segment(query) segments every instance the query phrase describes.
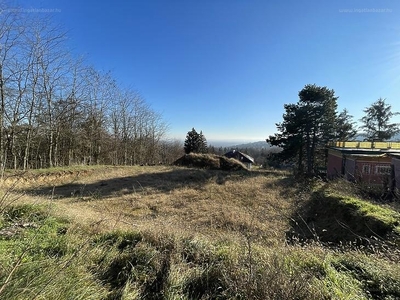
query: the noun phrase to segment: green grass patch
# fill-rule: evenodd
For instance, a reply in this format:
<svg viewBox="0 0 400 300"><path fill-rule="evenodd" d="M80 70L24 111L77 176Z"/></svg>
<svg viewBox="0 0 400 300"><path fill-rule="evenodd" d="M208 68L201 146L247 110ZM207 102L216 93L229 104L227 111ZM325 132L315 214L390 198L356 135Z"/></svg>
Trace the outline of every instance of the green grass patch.
<svg viewBox="0 0 400 300"><path fill-rule="evenodd" d="M400 299L400 267L397 262L386 260L379 256L369 255L356 251L342 254L332 258L331 266L340 274L343 274L358 284L361 290L366 296L367 299Z"/></svg>
<svg viewBox="0 0 400 300"><path fill-rule="evenodd" d="M85 259L84 241L69 233L69 224L66 220L54 217L49 214L49 207L32 205L9 206L3 213L0 231L0 264L2 268L0 275L0 298L5 299L103 299L108 291L100 285L82 263Z"/></svg>
<svg viewBox="0 0 400 300"><path fill-rule="evenodd" d="M399 239L400 229L400 214L396 211L387 206L360 199L353 197L341 195L331 190L325 188L322 188L312 193L309 200L304 201L293 214L292 229L288 232L289 237L318 241L336 246L339 244L365 244L377 240L391 244Z"/></svg>
<svg viewBox="0 0 400 300"><path fill-rule="evenodd" d="M340 201L345 204L352 209L358 214L367 218L372 218L381 222L390 230L392 229L400 235L400 213L390 208L380 205L371 203L367 201L355 198L347 197L340 196ZM334 197L338 196L332 195Z"/></svg>

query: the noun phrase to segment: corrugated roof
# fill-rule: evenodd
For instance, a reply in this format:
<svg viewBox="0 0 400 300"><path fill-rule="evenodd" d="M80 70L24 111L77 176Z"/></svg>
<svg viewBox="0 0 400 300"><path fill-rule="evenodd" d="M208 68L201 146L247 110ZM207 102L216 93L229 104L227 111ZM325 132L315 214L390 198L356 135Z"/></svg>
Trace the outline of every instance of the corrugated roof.
<svg viewBox="0 0 400 300"><path fill-rule="evenodd" d="M388 155L386 153L382 153L382 154L377 153L375 154L348 154L348 156L355 157L375 157L373 158L378 157L384 157Z"/></svg>

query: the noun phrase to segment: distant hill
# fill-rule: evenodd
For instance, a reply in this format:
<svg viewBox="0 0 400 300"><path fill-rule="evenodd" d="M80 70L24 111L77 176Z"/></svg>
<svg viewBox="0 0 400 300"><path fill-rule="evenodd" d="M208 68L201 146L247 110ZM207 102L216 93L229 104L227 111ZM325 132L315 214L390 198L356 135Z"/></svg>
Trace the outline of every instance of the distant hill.
<svg viewBox="0 0 400 300"><path fill-rule="evenodd" d="M232 149L242 149L246 148L257 149L267 149L272 147L265 141L250 142L246 143L247 142L242 143L239 141L229 141L231 142L223 141L209 141L208 145L211 146L216 147L220 147Z"/></svg>
<svg viewBox="0 0 400 300"><path fill-rule="evenodd" d="M357 134L352 140L357 141L363 141L365 140L365 136L361 133ZM400 134L395 135L392 139L389 140L392 141L400 141Z"/></svg>
<svg viewBox="0 0 400 300"><path fill-rule="evenodd" d="M269 144L265 141L256 141L258 142L254 142L241 144L231 146L228 148L234 148L243 149L247 148L258 149L266 149L271 148L270 144Z"/></svg>

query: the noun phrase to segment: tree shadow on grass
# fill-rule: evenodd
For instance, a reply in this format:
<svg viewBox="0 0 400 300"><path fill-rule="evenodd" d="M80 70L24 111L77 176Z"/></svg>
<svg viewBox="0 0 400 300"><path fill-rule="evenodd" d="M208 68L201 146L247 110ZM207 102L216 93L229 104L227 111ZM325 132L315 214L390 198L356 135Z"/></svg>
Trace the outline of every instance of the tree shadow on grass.
<svg viewBox="0 0 400 300"><path fill-rule="evenodd" d="M293 193L295 194L304 187L299 187L299 183L293 175L289 173L284 173L281 171L276 171L272 170L264 172L265 176L268 176L276 180L267 181L264 186L266 190L277 189L279 186L280 196L284 199L291 199Z"/></svg>
<svg viewBox="0 0 400 300"><path fill-rule="evenodd" d="M369 250L383 246L389 248L396 244L391 240L396 240L400 237L394 231L393 225L386 223L382 220L371 215L365 214L355 203L343 201L344 197L329 193L325 186L309 194L309 199L300 204L293 213L290 224L291 228L286 234L288 243L299 242L306 243L312 241L321 243L328 247L336 248L339 246L346 246L350 245L356 247L363 246L363 250Z"/></svg>
<svg viewBox="0 0 400 300"><path fill-rule="evenodd" d="M47 196L53 199L68 198L73 197L84 200L87 196L92 200L100 199L137 193L167 193L179 188L186 187L201 189L206 183L215 182L219 184L223 184L228 180L239 180L244 177L249 176L258 176L258 174L253 174L249 172L231 172L215 170L198 169L190 168L183 168L164 172L146 173L130 176L118 177L101 180L91 183L86 184L82 183L70 183L57 186L48 186L26 190L26 193L37 196Z"/></svg>

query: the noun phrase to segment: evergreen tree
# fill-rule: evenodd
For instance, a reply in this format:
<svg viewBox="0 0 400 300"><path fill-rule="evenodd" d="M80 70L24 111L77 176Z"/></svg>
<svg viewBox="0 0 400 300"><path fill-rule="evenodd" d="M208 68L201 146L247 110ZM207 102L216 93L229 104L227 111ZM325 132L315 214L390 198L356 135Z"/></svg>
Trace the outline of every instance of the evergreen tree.
<svg viewBox="0 0 400 300"><path fill-rule="evenodd" d="M281 160L293 161L297 163L297 170L300 174L305 172L309 175L314 173L318 165L325 161L325 146L327 142L335 137L335 126L337 118L336 107L337 109L337 98L332 90L314 85L306 85L299 93L299 101L295 104L285 104L284 108L286 112L283 116L283 122L276 124L279 133L269 137L267 140L270 144L281 147L283 150L279 155ZM305 165L306 171L303 170Z"/></svg>
<svg viewBox="0 0 400 300"><path fill-rule="evenodd" d="M192 152L197 153L206 153L207 151L207 142L205 137L202 132L202 130L199 134L193 127L192 130L188 132L184 143L184 149L186 154L188 154Z"/></svg>
<svg viewBox="0 0 400 300"><path fill-rule="evenodd" d="M344 109L338 116L336 122L336 134L335 139L338 141L345 141L350 140L356 136L357 132L355 125L355 122L352 121L353 116L349 115L347 109Z"/></svg>
<svg viewBox="0 0 400 300"><path fill-rule="evenodd" d="M275 161L288 162L297 162L297 170L302 173L303 171L303 150L304 146L303 139L303 135L301 130L305 121L302 114L300 107L296 104L285 104L284 108L286 112L283 116L283 122L276 124L277 128L280 133L276 133L274 136L270 136L267 140L271 145L281 147L284 151L274 154L275 158L274 157Z"/></svg>
<svg viewBox="0 0 400 300"><path fill-rule="evenodd" d="M364 124L360 127L365 131L365 135L368 140L378 140L380 141L389 140L393 137L400 132L400 123L390 123L390 119L394 116L400 114L397 112L392 112L391 105L385 103L385 99L380 98L375 102L371 106L364 109L365 116L360 121Z"/></svg>
<svg viewBox="0 0 400 300"><path fill-rule="evenodd" d="M200 131L199 138L199 147L197 152L200 153L206 153L208 152L208 148L206 139L203 133L201 132L203 131Z"/></svg>

